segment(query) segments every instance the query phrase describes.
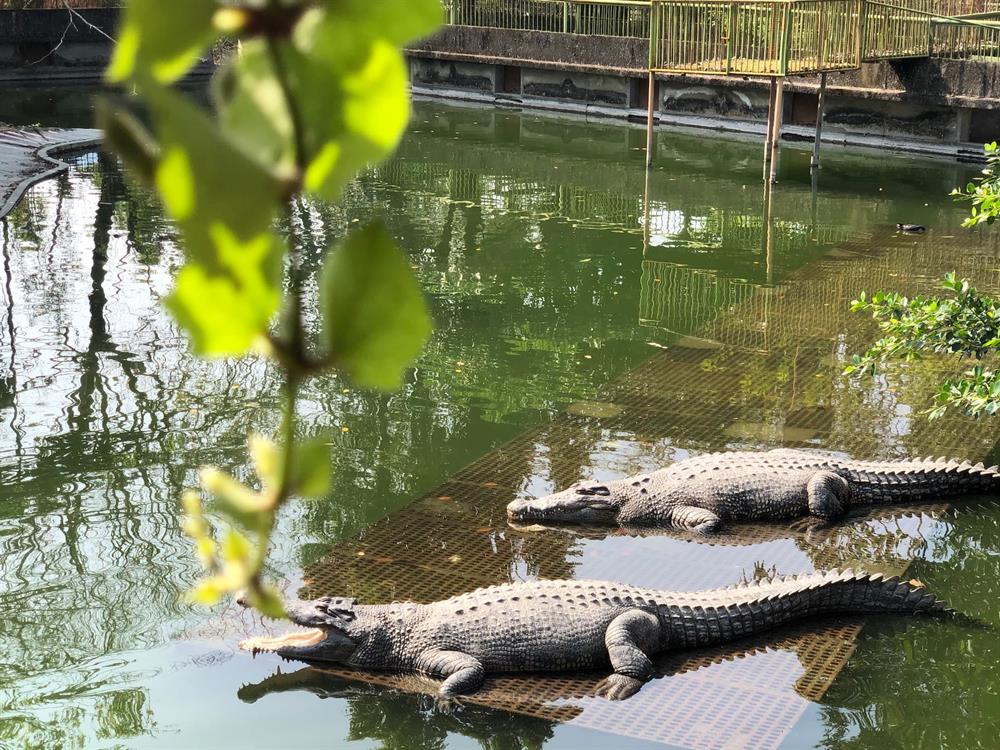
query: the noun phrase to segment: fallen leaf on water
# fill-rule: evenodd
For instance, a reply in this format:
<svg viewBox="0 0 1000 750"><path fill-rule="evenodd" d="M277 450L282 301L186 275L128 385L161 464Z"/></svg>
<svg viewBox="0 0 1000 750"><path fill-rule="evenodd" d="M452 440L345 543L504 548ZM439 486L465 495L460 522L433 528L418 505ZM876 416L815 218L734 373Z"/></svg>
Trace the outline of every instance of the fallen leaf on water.
<svg viewBox="0 0 1000 750"><path fill-rule="evenodd" d="M485 482L481 485L485 488L494 488L498 486L499 485L495 482L489 481Z"/></svg>
<svg viewBox="0 0 1000 750"><path fill-rule="evenodd" d="M377 556L372 559L377 563L382 564L386 564L394 562L394 558L390 557L382 556Z"/></svg>
<svg viewBox="0 0 1000 750"><path fill-rule="evenodd" d="M586 259L582 259L578 262L582 263L585 263L593 261L592 260L592 258L584 258Z"/></svg>
<svg viewBox="0 0 1000 750"><path fill-rule="evenodd" d="M480 527L476 529L477 533L490 533L494 530L493 529L492 527L484 526L485 527Z"/></svg>
<svg viewBox="0 0 1000 750"><path fill-rule="evenodd" d="M356 554L356 556L362 557L366 555L366 552L364 551L358 551Z"/></svg>
<svg viewBox="0 0 1000 750"><path fill-rule="evenodd" d="M452 499L451 496L443 495L436 497L440 501L449 501Z"/></svg>
<svg viewBox="0 0 1000 750"><path fill-rule="evenodd" d="M346 433L350 431L350 428L347 426L342 426L341 428L341 432L344 433Z"/></svg>
<svg viewBox="0 0 1000 750"><path fill-rule="evenodd" d="M448 558L449 562L454 563L452 564L457 563L461 561L461 557L458 555L453 555Z"/></svg>
<svg viewBox="0 0 1000 750"><path fill-rule="evenodd" d="M909 579L908 583L915 588L924 588L925 584L918 579Z"/></svg>

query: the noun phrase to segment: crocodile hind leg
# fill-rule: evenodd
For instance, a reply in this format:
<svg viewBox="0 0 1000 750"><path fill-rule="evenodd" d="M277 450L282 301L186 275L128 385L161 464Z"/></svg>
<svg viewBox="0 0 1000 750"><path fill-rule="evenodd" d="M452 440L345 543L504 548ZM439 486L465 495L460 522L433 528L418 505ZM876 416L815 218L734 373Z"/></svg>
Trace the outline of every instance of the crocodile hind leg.
<svg viewBox="0 0 1000 750"><path fill-rule="evenodd" d="M844 515L847 511L850 494L850 486L844 478L833 472L821 471L812 476L807 486L808 509L810 514L826 521L837 519Z"/></svg>
<svg viewBox="0 0 1000 750"><path fill-rule="evenodd" d="M671 513L671 524L677 528L702 533L710 533L719 530L722 524L722 519L712 511L699 507L683 505L675 507Z"/></svg>
<svg viewBox="0 0 1000 750"><path fill-rule="evenodd" d="M657 617L643 610L635 609L622 613L611 622L605 634L605 642L614 672L602 682L597 693L611 700L623 700L632 696L652 677L653 667L648 654L653 652L659 643L660 625Z"/></svg>
<svg viewBox="0 0 1000 750"><path fill-rule="evenodd" d="M445 678L439 690L441 696L448 697L473 692L481 686L485 676L484 666L479 660L463 652L442 650L433 650L423 653L417 663L417 667L420 671Z"/></svg>

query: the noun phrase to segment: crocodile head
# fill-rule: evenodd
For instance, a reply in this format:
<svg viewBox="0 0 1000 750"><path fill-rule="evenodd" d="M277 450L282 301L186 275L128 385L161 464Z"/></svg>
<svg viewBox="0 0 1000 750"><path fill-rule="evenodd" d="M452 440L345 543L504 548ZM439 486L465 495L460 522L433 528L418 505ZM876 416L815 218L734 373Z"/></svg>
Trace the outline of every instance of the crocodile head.
<svg viewBox="0 0 1000 750"><path fill-rule="evenodd" d="M302 628L276 637L258 637L245 640L239 645L242 649L256 653L260 651L274 652L284 657L310 661L346 663L366 637L365 627L359 624L354 599L324 597L313 601L294 602L286 604L286 611L291 621ZM239 602L246 606L242 597Z"/></svg>
<svg viewBox="0 0 1000 750"><path fill-rule="evenodd" d="M580 482L560 492L539 498L515 500L506 507L509 520L516 522L568 522L582 524L614 523L623 504L628 499L613 491L607 484L591 482Z"/></svg>

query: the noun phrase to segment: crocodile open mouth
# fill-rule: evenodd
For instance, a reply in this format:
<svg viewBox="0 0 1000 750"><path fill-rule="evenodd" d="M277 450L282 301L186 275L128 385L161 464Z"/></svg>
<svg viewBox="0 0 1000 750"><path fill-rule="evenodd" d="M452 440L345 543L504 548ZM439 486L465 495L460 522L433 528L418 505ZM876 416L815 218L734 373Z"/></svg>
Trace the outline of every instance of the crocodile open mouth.
<svg viewBox="0 0 1000 750"><path fill-rule="evenodd" d="M280 636L268 637L255 637L246 639L239 644L241 649L255 654L259 652L276 652L290 649L307 648L315 646L322 642L326 636L326 632L319 628L312 628L294 631L290 631Z"/></svg>

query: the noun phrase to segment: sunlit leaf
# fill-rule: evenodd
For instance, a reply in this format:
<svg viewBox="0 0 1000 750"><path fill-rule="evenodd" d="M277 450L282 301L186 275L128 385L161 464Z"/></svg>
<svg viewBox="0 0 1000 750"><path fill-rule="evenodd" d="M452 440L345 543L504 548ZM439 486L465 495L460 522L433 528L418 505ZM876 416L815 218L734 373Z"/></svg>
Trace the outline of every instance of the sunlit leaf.
<svg viewBox="0 0 1000 750"><path fill-rule="evenodd" d="M122 127L115 132L133 145L123 153L127 164L157 187L167 211L180 227L189 263L180 273L168 305L181 325L190 333L195 351L207 355L239 355L247 352L257 337L266 333L269 321L279 307L284 246L270 234L271 222L284 193L282 184L226 139L207 115L176 93L158 87L147 87L146 95L155 115L159 144L155 150L146 143L153 141L137 122L118 119Z"/></svg>
<svg viewBox="0 0 1000 750"><path fill-rule="evenodd" d="M227 133L243 146L246 152L268 167L287 173L294 167L295 162L293 125L286 100L265 41L261 39L252 39L243 43L240 55L234 57L216 77L216 97L222 123Z"/></svg>
<svg viewBox="0 0 1000 750"><path fill-rule="evenodd" d="M198 61L204 51L217 37L211 22L218 5L210 0L130 0L125 7L124 14L113 56L106 75L110 82L119 83L134 77L151 76L161 83L170 83L184 76Z"/></svg>
<svg viewBox="0 0 1000 750"><path fill-rule="evenodd" d="M440 0L381 0L374 2L367 0L323 0L330 23L329 41L339 44L337 48L328 50L329 54L363 54L362 47L365 42L376 39L398 46L426 36L435 30L443 21L443 7Z"/></svg>
<svg viewBox="0 0 1000 750"><path fill-rule="evenodd" d="M251 589L247 592L247 596L249 603L264 615L276 619L284 619L288 616L285 611L284 605L277 591L269 586L262 586L262 587Z"/></svg>
<svg viewBox="0 0 1000 750"><path fill-rule="evenodd" d="M105 139L109 146L122 157L141 181L150 185L154 180L156 167L160 157L158 144L141 123L130 113L113 105L107 99L99 99L96 110L98 127L103 131Z"/></svg>
<svg viewBox="0 0 1000 750"><path fill-rule="evenodd" d="M249 448L256 472L265 485L275 486L280 483L281 463L281 452L276 444L270 440L260 435L252 435L249 440Z"/></svg>
<svg viewBox="0 0 1000 750"><path fill-rule="evenodd" d="M211 268L215 259L215 248L211 235L214 227L221 224L238 240L246 243L268 230L284 192L280 182L249 158L226 138L207 114L180 95L158 87L145 92L155 116L157 137L164 155L157 170L157 186L168 191L164 198L169 210L173 205L190 211L172 217L181 225L187 249L192 256ZM167 174L159 175L162 168ZM174 185L171 178L178 178Z"/></svg>
<svg viewBox="0 0 1000 750"><path fill-rule="evenodd" d="M212 265L214 273L209 271L210 265L195 261L189 262L178 274L174 290L166 303L177 320L191 335L194 351L210 356L240 355L249 350L257 337L266 333L269 322L280 305L280 278L283 250L281 242L271 234L264 234L245 244L235 239L227 228L217 224L212 234L216 257Z"/></svg>
<svg viewBox="0 0 1000 750"><path fill-rule="evenodd" d="M406 259L401 255L383 227L376 224L350 236L343 245L330 253L322 272L320 292L325 341L336 362L361 385L387 389L399 386L402 370L419 352L431 331L431 323L422 293Z"/></svg>

